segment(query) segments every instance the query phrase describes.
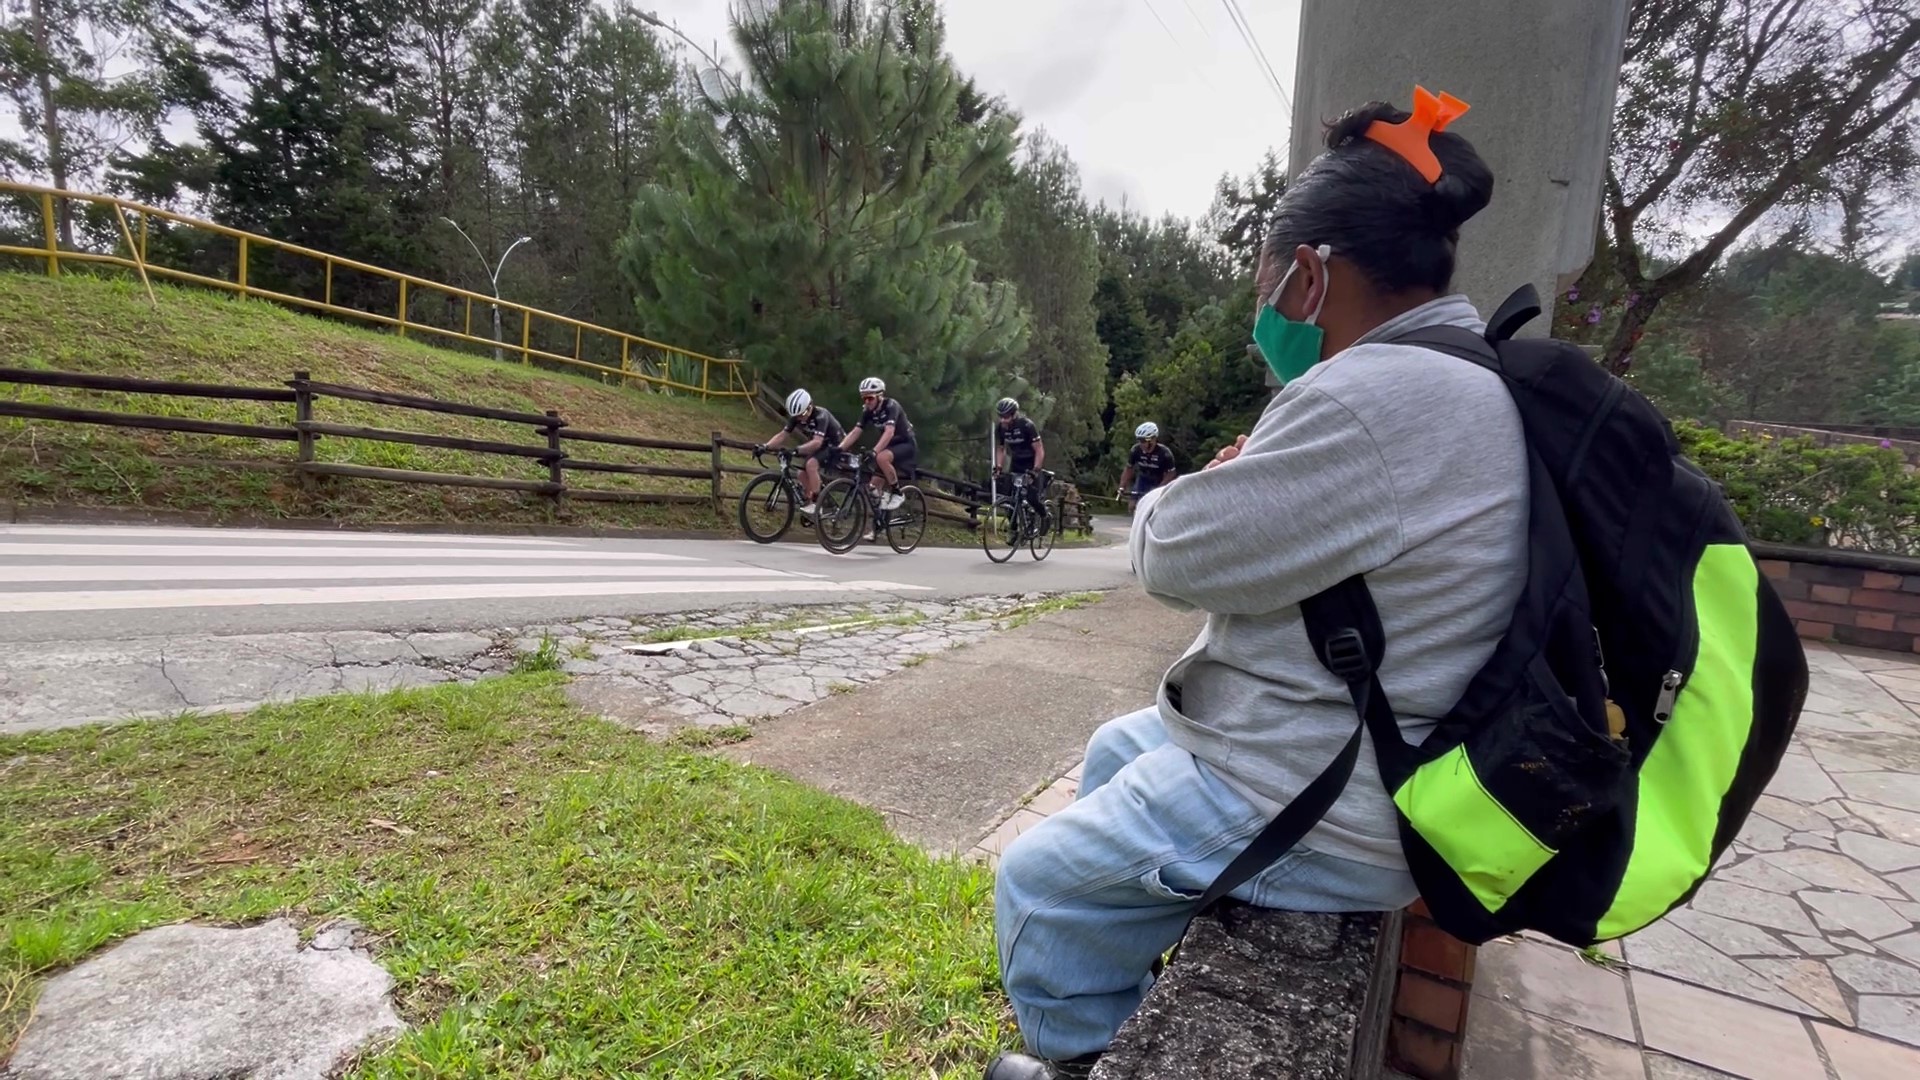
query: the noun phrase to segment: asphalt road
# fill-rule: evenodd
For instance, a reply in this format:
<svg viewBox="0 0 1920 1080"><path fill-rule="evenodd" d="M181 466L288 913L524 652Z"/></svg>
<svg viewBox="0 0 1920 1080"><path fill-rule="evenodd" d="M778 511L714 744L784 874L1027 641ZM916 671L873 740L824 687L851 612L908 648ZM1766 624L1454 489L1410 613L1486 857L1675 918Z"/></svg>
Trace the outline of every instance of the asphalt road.
<svg viewBox="0 0 1920 1080"><path fill-rule="evenodd" d="M0 526L0 642L107 640L141 636L362 629L481 629L599 615L626 615L760 603L842 602L864 596L939 598L997 593L1102 589L1124 584L1130 578L1125 548L1061 549L1041 564L1022 553L1006 565L992 565L979 549L923 549L902 557L881 545L834 557L810 542L760 546L745 540L612 540L101 526Z"/></svg>

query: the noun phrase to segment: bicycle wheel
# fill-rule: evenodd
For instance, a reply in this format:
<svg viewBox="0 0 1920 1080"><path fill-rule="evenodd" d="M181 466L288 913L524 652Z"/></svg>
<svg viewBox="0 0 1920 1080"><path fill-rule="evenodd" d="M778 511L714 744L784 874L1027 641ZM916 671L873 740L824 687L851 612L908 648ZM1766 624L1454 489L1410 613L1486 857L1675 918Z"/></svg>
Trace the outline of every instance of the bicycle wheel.
<svg viewBox="0 0 1920 1080"><path fill-rule="evenodd" d="M843 478L829 483L820 492L815 519L816 532L821 546L832 554L844 554L857 546L866 527L869 511L868 500L851 479Z"/></svg>
<svg viewBox="0 0 1920 1080"><path fill-rule="evenodd" d="M1033 558L1037 561L1042 561L1052 552L1055 542L1055 534L1050 515L1042 514L1034 524L1036 530L1031 538L1029 548Z"/></svg>
<svg viewBox="0 0 1920 1080"><path fill-rule="evenodd" d="M1019 548L1020 540L1018 532L1019 522L1013 506L1002 500L982 509L976 521L983 549L993 563L1004 563L1010 560Z"/></svg>
<svg viewBox="0 0 1920 1080"><path fill-rule="evenodd" d="M915 550L925 533L927 520L925 499L921 491L914 485L904 485L898 489L904 501L901 506L888 513L886 530L888 542L896 553L907 554Z"/></svg>
<svg viewBox="0 0 1920 1080"><path fill-rule="evenodd" d="M778 541L791 527L796 511L791 488L778 472L769 471L761 474L749 482L740 498L738 512L741 528L747 537L758 543L769 544Z"/></svg>

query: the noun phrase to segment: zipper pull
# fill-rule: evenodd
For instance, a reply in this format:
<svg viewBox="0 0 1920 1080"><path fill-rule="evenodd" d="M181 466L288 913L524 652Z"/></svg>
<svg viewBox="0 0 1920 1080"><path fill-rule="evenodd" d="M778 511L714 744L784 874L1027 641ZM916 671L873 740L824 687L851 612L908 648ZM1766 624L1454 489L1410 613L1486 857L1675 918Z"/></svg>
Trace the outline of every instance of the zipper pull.
<svg viewBox="0 0 1920 1080"><path fill-rule="evenodd" d="M1686 681L1683 672L1669 670L1662 679L1660 692L1656 700L1654 715L1656 722L1663 725L1669 721L1674 711L1677 698Z"/></svg>

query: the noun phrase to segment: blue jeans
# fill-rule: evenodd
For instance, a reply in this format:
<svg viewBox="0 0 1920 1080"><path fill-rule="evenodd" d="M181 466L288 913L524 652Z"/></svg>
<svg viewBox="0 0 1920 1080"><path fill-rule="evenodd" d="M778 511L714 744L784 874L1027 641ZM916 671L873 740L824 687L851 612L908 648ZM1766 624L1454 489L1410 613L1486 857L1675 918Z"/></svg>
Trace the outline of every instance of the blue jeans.
<svg viewBox="0 0 1920 1080"><path fill-rule="evenodd" d="M1171 744L1157 709L1151 708L1107 722L1089 741L1077 801L1015 839L1001 857L996 884L996 924L1002 979L1031 1053L1062 1061L1104 1049L1150 988L1152 964L1178 942L1195 910L1193 902L1269 820L1184 749ZM1409 874L1297 848L1230 895L1257 906L1304 911L1392 910L1410 904L1417 894Z"/></svg>

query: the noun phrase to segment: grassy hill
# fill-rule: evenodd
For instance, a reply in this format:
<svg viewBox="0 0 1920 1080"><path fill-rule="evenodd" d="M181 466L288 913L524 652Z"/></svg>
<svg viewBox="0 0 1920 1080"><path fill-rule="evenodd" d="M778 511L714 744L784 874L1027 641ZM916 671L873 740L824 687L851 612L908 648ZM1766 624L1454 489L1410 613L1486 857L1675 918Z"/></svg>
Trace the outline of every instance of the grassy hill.
<svg viewBox="0 0 1920 1080"><path fill-rule="evenodd" d="M529 412L556 409L576 428L674 440L705 441L715 431L758 442L774 428L739 403L674 396L472 356L208 291L157 287L158 307L133 281L0 273L0 365L266 387L280 386L298 368L323 381ZM219 518L328 518L351 523L559 523L547 499L522 494L333 478L306 492L286 466L296 456L293 442L165 433L0 417L0 498L28 504L145 508L209 513ZM98 392L0 384L0 398L113 410L278 425L289 423L293 406ZM319 441L316 455L326 461L472 475L544 479L544 467L532 460L330 437ZM530 427L329 399L316 402L315 420L531 444L537 439ZM723 526L707 509L575 502L565 523L635 526ZM574 453L602 461L704 468L705 459L691 454L581 445ZM575 474L569 482L599 488L709 492L707 480Z"/></svg>

